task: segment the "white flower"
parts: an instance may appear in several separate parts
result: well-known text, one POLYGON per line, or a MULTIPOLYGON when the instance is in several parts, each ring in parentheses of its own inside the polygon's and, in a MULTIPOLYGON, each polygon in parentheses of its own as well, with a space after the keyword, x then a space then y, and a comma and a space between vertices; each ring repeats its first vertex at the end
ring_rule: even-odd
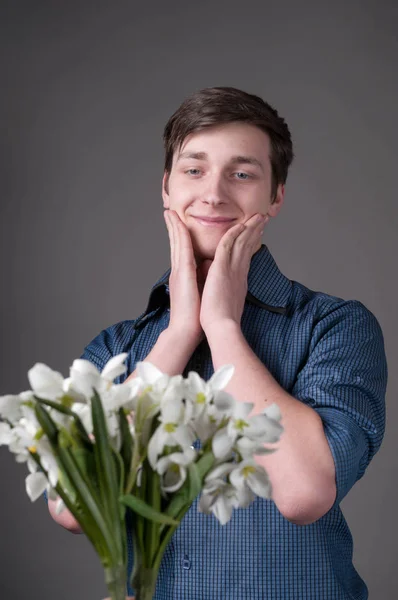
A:
POLYGON ((229 394, 221 389, 226 386, 233 374, 235 368, 231 365, 225 365, 215 372, 207 383, 194 371, 189 372, 187 380, 185 380, 186 388, 186 398, 192 403, 193 425, 197 435, 203 443, 213 436, 222 419, 230 415, 235 403, 235 399, 229 394))
POLYGON ((25 480, 26 491, 32 502, 38 499, 44 492, 47 489, 48 483, 46 476, 41 472, 36 472, 28 475, 25 480))
POLYGON ((158 418, 160 423, 150 440, 148 446, 148 459, 153 469, 155 469, 158 460, 158 456, 162 454, 165 446, 180 447, 183 451, 193 444, 195 437, 192 429, 188 424, 184 424, 186 419, 185 408, 181 398, 169 399, 169 402, 163 406, 162 411, 158 418))
POLYGON ((186 467, 194 461, 196 457, 196 451, 191 447, 184 449, 184 452, 175 452, 160 458, 156 465, 156 470, 162 477, 162 491, 171 493, 177 491, 182 485, 186 479, 187 473, 187 469, 186 467))
POLYGON ((18 422, 22 415, 21 408, 22 403, 27 399, 21 394, 19 395, 7 395, 0 397, 0 417, 5 420, 13 424, 18 422))
POLYGON ((251 459, 248 459, 241 462, 230 472, 229 477, 231 484, 240 492, 244 491, 247 486, 254 494, 263 498, 268 499, 271 497, 271 485, 267 474, 264 468, 251 459))
POLYGON ((143 386, 140 378, 135 378, 131 381, 115 385, 111 382, 127 370, 123 363, 128 353, 122 353, 111 358, 101 372, 89 361, 82 359, 75 359, 70 370, 69 389, 75 394, 80 394, 84 399, 86 403, 75 402, 71 408, 79 417, 89 435, 93 433, 93 426, 91 412, 91 398, 95 389, 99 395, 104 411, 109 434, 114 448, 119 449, 121 441, 118 412, 121 407, 129 411, 135 408, 138 394, 143 386))
POLYGON ((283 430, 283 428, 277 420, 268 415, 277 415, 277 411, 273 405, 261 413, 250 417, 249 416, 254 404, 250 403, 237 402, 233 410, 229 423, 215 434, 212 441, 213 454, 219 459, 223 459, 229 456, 237 439, 245 437, 258 443, 272 443, 278 441, 283 430))
POLYGON ((13 439, 12 428, 6 423, 4 423, 0 422, 0 446, 3 445, 9 445, 13 439))
POLYGON ((64 380, 62 375, 58 372, 54 371, 46 365, 42 363, 36 363, 28 372, 28 376, 29 382, 34 393, 39 397, 54 401, 58 399, 64 395, 63 384, 64 380))
POLYGON ((233 375, 234 369, 233 365, 224 365, 217 370, 207 382, 202 379, 197 372, 190 371, 186 380, 187 396, 192 401, 194 408, 194 417, 198 416, 212 401, 219 411, 225 412, 233 407, 235 402, 233 397, 229 394, 221 390, 228 384, 233 375))
POLYGON ((233 508, 240 506, 236 489, 229 483, 225 479, 233 467, 232 463, 227 463, 216 466, 206 477, 200 498, 198 507, 199 511, 208 514, 212 513, 220 522, 223 525, 229 521, 232 515, 233 508))

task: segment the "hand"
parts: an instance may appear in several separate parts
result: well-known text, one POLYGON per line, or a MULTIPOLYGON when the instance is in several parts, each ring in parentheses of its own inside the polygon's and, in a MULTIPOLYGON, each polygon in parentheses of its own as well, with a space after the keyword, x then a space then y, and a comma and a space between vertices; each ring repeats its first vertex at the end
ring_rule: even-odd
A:
POLYGON ((204 339, 204 333, 199 320, 201 297, 204 285, 205 271, 197 268, 189 231, 176 212, 172 210, 164 210, 164 216, 169 236, 171 253, 171 270, 169 282, 170 300, 170 319, 169 328, 183 332, 185 336, 191 336, 196 339, 198 344, 204 339))
POLYGON ((224 321, 231 321, 236 323, 240 326, 247 290, 247 280, 251 259, 256 250, 260 247, 262 234, 270 216, 255 214, 244 224, 238 224, 230 228, 223 236, 218 244, 214 259, 210 264, 201 300, 200 323, 206 335, 214 325, 224 321))

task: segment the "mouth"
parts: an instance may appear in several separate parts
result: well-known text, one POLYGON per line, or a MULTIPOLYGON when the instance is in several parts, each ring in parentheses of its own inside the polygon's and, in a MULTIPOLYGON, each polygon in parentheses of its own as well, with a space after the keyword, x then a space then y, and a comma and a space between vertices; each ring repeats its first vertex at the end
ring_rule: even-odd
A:
POLYGON ((208 227, 210 226, 213 227, 222 227, 228 224, 233 222, 237 219, 233 218, 215 217, 198 217, 194 216, 195 220, 196 220, 201 224, 208 227))

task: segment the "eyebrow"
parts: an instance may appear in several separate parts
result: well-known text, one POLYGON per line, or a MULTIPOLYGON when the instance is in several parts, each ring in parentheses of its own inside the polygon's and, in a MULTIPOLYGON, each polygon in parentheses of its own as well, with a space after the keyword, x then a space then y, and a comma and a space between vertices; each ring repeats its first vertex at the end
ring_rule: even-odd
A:
MULTIPOLYGON (((259 167, 263 171, 264 169, 262 164, 259 160, 254 157, 250 156, 238 155, 231 157, 229 163, 234 165, 241 164, 248 164, 259 167)), ((208 160, 208 154, 205 152, 182 152, 178 157, 177 162, 182 159, 187 159, 208 160)))

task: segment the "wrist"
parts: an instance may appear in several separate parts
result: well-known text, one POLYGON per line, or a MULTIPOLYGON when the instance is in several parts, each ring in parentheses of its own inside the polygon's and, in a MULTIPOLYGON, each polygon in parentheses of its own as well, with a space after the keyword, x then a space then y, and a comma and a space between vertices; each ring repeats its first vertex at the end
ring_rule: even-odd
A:
POLYGON ((216 322, 206 329, 205 333, 208 340, 210 347, 214 340, 219 340, 232 335, 243 335, 240 324, 235 321, 231 319, 224 319, 216 322))
POLYGON ((205 337, 203 330, 197 331, 190 330, 186 328, 173 325, 165 329, 161 334, 162 338, 166 339, 172 344, 174 343, 185 348, 189 349, 193 352, 205 337))

